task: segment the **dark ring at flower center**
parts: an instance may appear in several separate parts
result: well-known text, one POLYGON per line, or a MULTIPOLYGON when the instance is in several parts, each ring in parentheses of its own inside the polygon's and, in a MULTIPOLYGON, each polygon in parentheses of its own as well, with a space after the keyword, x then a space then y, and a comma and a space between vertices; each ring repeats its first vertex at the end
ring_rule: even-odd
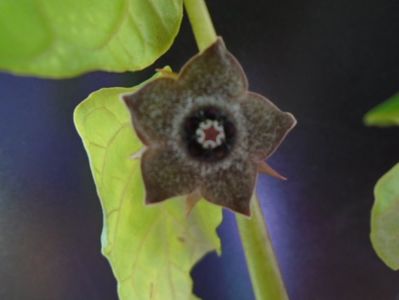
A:
POLYGON ((193 158, 207 162, 213 162, 221 160, 228 155, 235 141, 236 131, 236 127, 229 117, 218 108, 213 106, 208 106, 198 109, 191 114, 184 120, 183 129, 183 142, 184 142, 188 152, 193 158))

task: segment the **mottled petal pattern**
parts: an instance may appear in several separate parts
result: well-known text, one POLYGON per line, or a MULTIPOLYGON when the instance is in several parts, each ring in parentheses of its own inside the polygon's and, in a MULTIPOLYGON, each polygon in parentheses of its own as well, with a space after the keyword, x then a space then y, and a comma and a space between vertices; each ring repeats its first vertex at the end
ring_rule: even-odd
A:
POLYGON ((245 215, 250 215, 250 202, 255 186, 258 171, 265 171, 280 178, 284 178, 266 165, 264 159, 271 155, 297 121, 290 113, 282 112, 272 103, 262 96, 248 91, 247 79, 240 65, 225 47, 221 38, 201 53, 193 57, 182 69, 178 75, 165 73, 159 78, 147 84, 137 92, 123 97, 131 114, 134 127, 141 140, 148 146, 142 157, 141 168, 146 191, 146 203, 155 203, 180 195, 189 195, 188 200, 193 198, 191 193, 200 194, 209 201, 245 215))
POLYGON ((146 192, 146 203, 154 203, 162 201, 175 196, 188 194, 195 190, 198 183, 196 172, 191 168, 187 167, 183 160, 175 154, 177 153, 171 149, 160 147, 146 149, 142 157, 141 164, 142 174, 146 192))
MULTIPOLYGON (((238 61, 227 51, 221 37, 214 44, 198 55, 194 56, 182 69, 180 75, 180 79, 185 86, 196 96, 213 95, 217 96, 219 95, 231 97, 239 96, 245 92, 248 86, 246 77, 238 61)), ((226 98, 226 100, 234 100, 231 98, 226 98)))
POLYGON ((158 142, 168 140, 171 134, 172 126, 172 121, 177 111, 184 103, 185 99, 181 97, 181 93, 177 81, 173 78, 163 77, 154 80, 135 93, 123 96, 123 98, 132 115, 132 120, 136 131, 141 140, 147 145, 151 142, 158 142))
POLYGON ((257 165, 251 161, 245 160, 237 160, 227 169, 222 169, 212 174, 209 174, 203 181, 201 188, 201 192, 207 200, 214 203, 228 208, 232 210, 250 216, 250 200, 254 191, 257 174, 257 165))
POLYGON ((241 101, 241 106, 242 112, 246 120, 247 135, 248 143, 248 152, 252 154, 255 158, 263 159, 271 155, 280 144, 288 132, 295 126, 296 122, 295 118, 289 113, 283 112, 277 108, 274 104, 264 97, 256 93, 248 92, 246 96, 241 101))

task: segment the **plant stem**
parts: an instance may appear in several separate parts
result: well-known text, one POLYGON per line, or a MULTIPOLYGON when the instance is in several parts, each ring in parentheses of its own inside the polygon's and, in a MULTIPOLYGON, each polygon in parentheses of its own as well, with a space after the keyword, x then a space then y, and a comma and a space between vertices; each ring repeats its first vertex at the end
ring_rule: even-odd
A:
MULTIPOLYGON (((256 299, 261 300, 286 300, 288 297, 281 276, 276 258, 274 254, 266 225, 257 197, 254 197, 252 204, 252 211, 253 215, 251 219, 236 214, 236 218, 240 234, 256 299)), ((217 37, 214 27, 204 0, 184 0, 185 9, 186 9, 198 47, 200 51, 204 50, 216 41, 217 37)))
POLYGON ((284 300, 288 298, 281 276, 277 260, 274 254, 271 242, 263 215, 257 198, 255 195, 252 200, 252 216, 250 219, 236 214, 236 219, 238 226, 252 283, 256 299, 263 300, 284 300))
POLYGON ((187 12, 198 47, 200 51, 202 51, 207 48, 216 41, 217 37, 215 30, 212 23, 206 4, 204 0, 184 0, 184 5, 187 12))

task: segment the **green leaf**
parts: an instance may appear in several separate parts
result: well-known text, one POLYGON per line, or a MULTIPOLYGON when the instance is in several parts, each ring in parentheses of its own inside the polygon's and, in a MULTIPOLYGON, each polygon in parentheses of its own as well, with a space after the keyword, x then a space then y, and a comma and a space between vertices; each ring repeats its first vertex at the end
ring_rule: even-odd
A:
POLYGON ((377 126, 399 126, 399 93, 398 93, 387 100, 383 103, 377 106, 367 113, 364 118, 364 122, 368 125, 377 126))
POLYGON ((119 72, 136 70, 144 68, 151 64, 169 48, 178 32, 183 14, 182 9, 182 0, 40 0, 1 0, 0 5, 0 69, 15 73, 57 78, 74 76, 84 72, 95 70, 102 70, 119 72))
POLYGON ((371 222, 371 238, 372 244, 379 257, 391 268, 395 270, 399 270, 399 162, 377 182, 374 192, 375 196, 375 202, 372 209, 371 222))
POLYGON ((197 299, 192 293, 192 281, 189 274, 192 267, 206 252, 214 250, 220 251, 220 241, 215 231, 222 219, 221 208, 201 200, 187 218, 185 212, 185 202, 180 198, 166 201, 160 204, 149 206, 144 206, 144 191, 139 161, 130 159, 131 154, 139 150, 143 146, 134 134, 127 109, 119 98, 121 94, 134 91, 134 88, 107 88, 94 92, 76 108, 74 115, 75 124, 88 154, 97 189, 101 202, 104 216, 102 238, 102 251, 109 261, 118 282, 118 293, 121 300, 144 299, 174 300, 179 299, 197 299))

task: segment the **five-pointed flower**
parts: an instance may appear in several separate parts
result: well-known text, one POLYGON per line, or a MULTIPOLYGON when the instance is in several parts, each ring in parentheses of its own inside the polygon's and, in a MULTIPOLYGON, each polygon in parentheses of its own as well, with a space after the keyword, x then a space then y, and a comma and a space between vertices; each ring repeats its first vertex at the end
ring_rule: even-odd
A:
POLYGON ((150 82, 133 94, 124 95, 123 98, 131 114, 133 125, 138 136, 146 147, 141 158, 141 167, 146 193, 146 203, 156 203, 175 196, 188 195, 188 199, 203 197, 209 201, 246 215, 250 215, 250 202, 254 189, 258 172, 263 170, 278 175, 266 165, 265 161, 275 150, 296 122, 294 117, 289 113, 283 112, 263 96, 249 91, 246 77, 239 63, 226 49, 220 37, 213 45, 187 62, 178 75, 166 74, 150 82))

